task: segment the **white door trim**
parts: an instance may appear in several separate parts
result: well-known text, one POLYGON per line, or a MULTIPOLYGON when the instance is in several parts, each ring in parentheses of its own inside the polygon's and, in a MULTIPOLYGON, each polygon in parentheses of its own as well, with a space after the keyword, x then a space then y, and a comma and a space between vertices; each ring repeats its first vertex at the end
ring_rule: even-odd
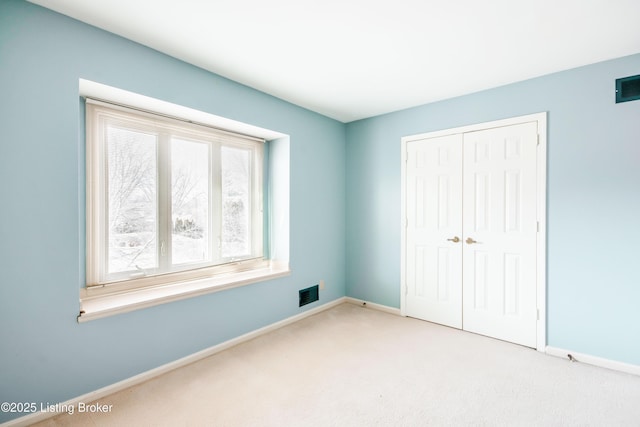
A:
POLYGON ((411 141, 423 139, 482 130, 531 122, 537 122, 538 141, 537 152, 537 214, 538 230, 536 242, 537 248, 537 272, 536 277, 538 320, 537 324, 536 349, 543 353, 546 348, 546 213, 546 206, 547 142, 547 112, 533 114, 471 125, 407 136, 401 138, 401 311, 401 315, 406 316, 406 298, 407 294, 406 267, 406 232, 407 224, 406 199, 407 143, 411 141))

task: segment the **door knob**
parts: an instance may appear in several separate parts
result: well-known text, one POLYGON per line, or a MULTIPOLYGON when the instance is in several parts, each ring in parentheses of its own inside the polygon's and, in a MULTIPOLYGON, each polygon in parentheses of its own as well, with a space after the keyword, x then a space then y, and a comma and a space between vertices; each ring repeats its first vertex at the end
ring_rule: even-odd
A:
POLYGON ((454 238, 450 238, 446 240, 451 241, 455 243, 456 243, 460 241, 460 238, 458 236, 454 236, 454 238))
POLYGON ((467 245, 468 244, 470 244, 479 243, 470 237, 469 236, 466 240, 467 245))

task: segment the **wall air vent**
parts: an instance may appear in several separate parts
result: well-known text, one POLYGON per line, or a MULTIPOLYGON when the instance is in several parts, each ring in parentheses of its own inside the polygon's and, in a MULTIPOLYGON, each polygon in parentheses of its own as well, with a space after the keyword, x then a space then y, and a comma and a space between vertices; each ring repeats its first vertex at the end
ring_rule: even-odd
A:
POLYGON ((640 75, 636 75, 623 78, 616 79, 616 103, 627 102, 627 101, 638 100, 640 99, 640 75))
POLYGON ((299 308, 314 301, 318 301, 319 297, 318 295, 319 287, 320 286, 316 285, 299 291, 299 308))

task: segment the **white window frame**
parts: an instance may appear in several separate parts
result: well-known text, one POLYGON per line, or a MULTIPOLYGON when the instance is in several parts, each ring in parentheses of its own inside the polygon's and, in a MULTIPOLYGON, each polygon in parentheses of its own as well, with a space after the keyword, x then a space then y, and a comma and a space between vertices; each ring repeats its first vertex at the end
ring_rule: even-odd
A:
MULTIPOLYGON (((269 171, 270 191, 269 195, 270 219, 264 222, 269 228, 269 259, 238 260, 216 266, 206 273, 200 269, 140 278, 135 281, 100 283, 95 286, 85 286, 80 289, 80 313, 77 319, 79 323, 112 315, 218 291, 273 279, 289 275, 288 200, 289 189, 288 180, 288 155, 289 139, 288 135, 246 124, 86 80, 80 79, 80 95, 85 99, 91 98, 112 104, 131 107, 136 110, 155 113, 182 121, 196 123, 216 129, 225 135, 238 132, 243 136, 251 136, 273 142, 275 151, 269 156, 269 164, 276 165, 275 169, 269 171)), ((95 218, 89 213, 92 208, 91 187, 94 183, 90 173, 93 169, 93 158, 90 154, 91 147, 87 144, 87 199, 87 249, 87 279, 96 275, 89 267, 89 259, 93 254, 89 237, 95 218)), ((260 214, 261 225, 263 220, 260 214)))
POLYGON ((262 186, 263 140, 225 132, 115 105, 89 99, 86 102, 87 155, 87 287, 120 284, 119 288, 124 289, 159 285, 189 279, 208 277, 217 274, 264 268, 268 263, 262 258, 263 246, 262 186), (106 126, 117 126, 157 135, 158 141, 158 189, 157 199, 158 223, 157 236, 159 261, 157 269, 148 273, 130 272, 108 274, 106 266, 108 261, 107 213, 108 209, 106 151, 106 126), (213 260, 190 266, 170 265, 171 243, 169 195, 170 167, 166 157, 171 137, 180 137, 208 143, 211 173, 209 185, 212 198, 210 205, 210 228, 209 251, 213 260), (251 197, 250 226, 251 244, 250 255, 241 259, 221 258, 218 242, 221 235, 220 223, 213 220, 221 209, 220 201, 212 195, 220 195, 220 150, 224 147, 242 148, 251 151, 251 197))

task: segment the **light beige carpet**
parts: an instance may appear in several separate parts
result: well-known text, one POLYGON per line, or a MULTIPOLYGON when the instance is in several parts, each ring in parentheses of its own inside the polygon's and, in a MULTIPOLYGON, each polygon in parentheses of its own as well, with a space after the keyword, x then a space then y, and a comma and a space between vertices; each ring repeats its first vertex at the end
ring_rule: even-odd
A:
POLYGON ((545 355, 527 348, 409 318, 404 318, 349 304, 344 304, 101 400, 101 404, 113 405, 111 413, 62 415, 42 422, 41 426, 418 426, 640 426, 640 377, 608 370, 545 355))

